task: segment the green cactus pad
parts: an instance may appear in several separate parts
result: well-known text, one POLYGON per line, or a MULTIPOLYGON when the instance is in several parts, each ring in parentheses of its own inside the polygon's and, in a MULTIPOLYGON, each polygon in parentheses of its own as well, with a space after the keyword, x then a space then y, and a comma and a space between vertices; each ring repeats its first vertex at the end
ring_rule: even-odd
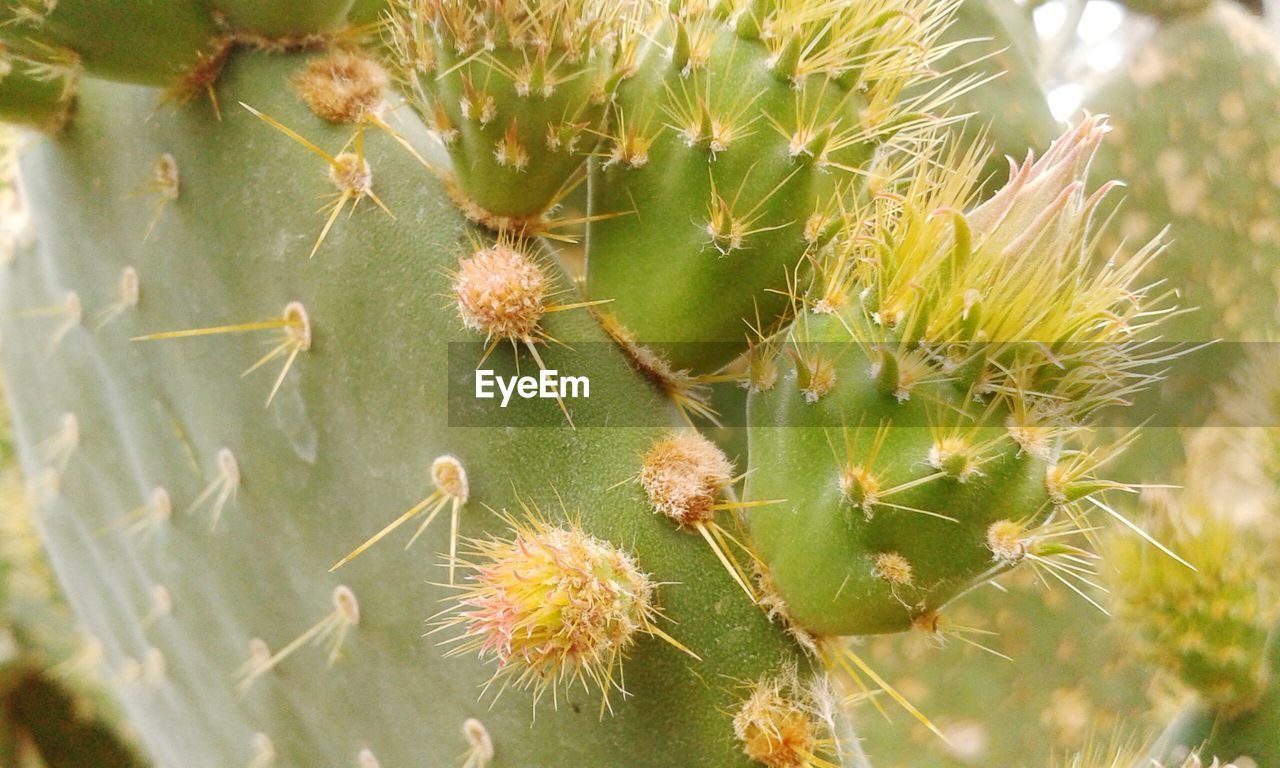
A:
POLYGON ((272 38, 300 37, 339 30, 346 24, 348 14, 356 0, 277 0, 273 2, 260 2, 256 0, 213 0, 212 4, 224 17, 227 24, 237 30, 263 35, 272 38))
MULTIPOLYGON (((860 635, 902 631, 976 582, 1005 568, 988 543, 988 530, 1001 520, 1025 521, 1026 528, 1036 528, 1053 510, 1044 479, 1058 449, 1038 456, 1022 450, 1002 426, 1007 413, 1000 410, 954 434, 958 447, 984 456, 981 472, 962 479, 963 467, 952 477, 943 469, 946 459, 935 461, 945 427, 928 428, 940 409, 964 410, 964 395, 949 382, 920 388, 904 403, 869 374, 880 361, 853 347, 833 365, 834 389, 813 402, 804 384, 804 363, 784 366, 780 383, 770 391, 753 395, 749 409, 751 470, 747 482, 748 498, 786 500, 750 512, 753 542, 793 620, 810 631, 825 635, 860 635), (903 572, 894 573, 883 558, 902 557, 903 572)), ((839 344, 845 327, 835 318, 811 318, 803 345, 839 344)))
MULTIPOLYGON (((367 133, 363 142, 375 192, 398 219, 366 204, 335 226, 314 262, 306 256, 321 222, 314 199, 332 190, 325 163, 244 109, 225 110, 220 123, 203 104, 156 115, 154 90, 87 83, 78 119, 58 140, 42 142, 25 158, 41 258, 20 261, 6 281, 7 306, 19 309, 35 298, 77 291, 88 313, 120 303, 120 270, 136 265, 138 298, 95 333, 73 327, 50 349, 49 320, 30 319, 26 334, 6 333, 5 357, 29 476, 45 476, 34 447, 75 412, 80 436, 40 509, 56 567, 124 683, 125 704, 151 754, 162 763, 196 767, 246 764, 270 754, 286 765, 455 765, 479 732, 487 733, 496 755, 490 765, 747 766, 733 732, 744 684, 804 663, 792 641, 743 596, 702 541, 653 515, 634 477, 645 449, 667 428, 449 428, 447 368, 450 341, 482 342, 483 335, 464 328, 449 293, 450 273, 478 246, 440 187, 388 135, 367 133), (640 640, 623 663, 628 697, 615 690, 602 727, 599 692, 557 687, 558 709, 545 698, 530 728, 533 702, 524 690, 479 696, 494 667, 474 657, 447 657, 425 621, 445 608, 449 525, 437 521, 410 550, 383 541, 330 575, 332 563, 430 491, 429 465, 446 454, 465 466, 470 488, 460 519, 462 537, 511 535, 496 511, 534 504, 553 522, 572 515, 587 532, 629 552, 657 586, 658 628, 702 660, 654 636, 640 640), (270 317, 291 301, 302 302, 313 335, 266 410, 267 380, 239 374, 262 353, 246 336, 129 342, 140 334, 270 317), (148 237, 153 207, 128 195, 163 153, 181 170, 180 193, 162 209, 148 237), (156 486, 168 490, 175 515, 149 538, 108 526, 144 503, 156 486), (334 665, 306 646, 266 671, 259 654, 277 652, 314 625, 347 632, 334 665), (236 668, 257 658, 251 686, 236 692, 236 668), (168 610, 154 616, 156 585, 172 596, 168 610), (386 728, 387 712, 399 712, 413 727, 386 728), (209 504, 220 507, 218 526, 210 531, 209 504)), ((324 147, 341 148, 356 128, 322 122, 286 87, 305 57, 248 53, 232 58, 218 89, 222 105, 246 104, 324 147)), ((594 397, 567 406, 586 420, 594 411, 656 425, 677 419, 660 393, 635 375, 621 354, 587 359, 550 345, 539 353, 546 366, 589 373, 594 397)), ((568 344, 605 339, 585 310, 546 315, 545 331, 568 344)), ((514 352, 504 344, 487 362, 503 374, 514 373, 514 352)), ((406 116, 399 130, 420 146, 425 129, 406 116)), ((537 415, 516 411, 515 424, 537 415)))
POLYGON ((838 213, 837 194, 848 194, 878 145, 899 131, 927 121, 896 102, 903 85, 924 79, 924 67, 949 6, 893 1, 884 8, 832 2, 728 3, 713 11, 697 3, 677 4, 653 37, 634 73, 619 86, 615 114, 592 168, 587 291, 592 298, 603 300, 629 340, 653 347, 675 370, 712 371, 746 348, 752 326, 770 326, 789 307, 784 292, 804 270, 806 254, 824 242, 824 228, 838 213), (886 40, 874 63, 856 51, 874 47, 880 35, 886 40))
POLYGON ((14 48, 38 57, 70 53, 91 73, 101 78, 152 85, 172 86, 180 82, 217 51, 215 40, 223 35, 208 8, 193 0, 16 0, 0 8, 0 38, 14 48))
POLYGON ((595 0, 553 0, 532 4, 509 2, 493 5, 472 0, 420 0, 406 5, 391 23, 396 65, 412 97, 410 101, 445 144, 453 163, 448 173, 455 201, 468 216, 495 229, 534 230, 558 226, 552 210, 584 179, 582 170, 599 137, 604 113, 615 86, 632 54, 639 22, 635 15, 644 6, 595 0))
POLYGON ((1039 42, 1025 10, 1015 0, 969 0, 961 4, 945 36, 947 42, 963 43, 936 65, 941 71, 956 71, 958 76, 973 77, 986 82, 958 96, 951 104, 951 114, 969 116, 956 131, 967 143, 982 139, 991 143, 995 151, 983 169, 984 191, 993 191, 1008 181, 1009 158, 1019 162, 1031 151, 1037 151, 1048 145, 1060 128, 1049 110, 1046 96, 1037 78, 1037 57, 1039 42))

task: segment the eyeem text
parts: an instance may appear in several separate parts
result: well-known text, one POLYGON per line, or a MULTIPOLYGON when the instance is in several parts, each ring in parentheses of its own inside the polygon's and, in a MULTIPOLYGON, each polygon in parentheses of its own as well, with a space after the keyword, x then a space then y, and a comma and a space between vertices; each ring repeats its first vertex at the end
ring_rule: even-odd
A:
POLYGON ((476 369, 475 374, 475 398, 480 399, 500 399, 500 407, 507 407, 513 395, 522 399, 547 399, 590 398, 590 380, 584 376, 561 376, 556 369, 540 370, 538 376, 500 376, 490 369, 476 369))

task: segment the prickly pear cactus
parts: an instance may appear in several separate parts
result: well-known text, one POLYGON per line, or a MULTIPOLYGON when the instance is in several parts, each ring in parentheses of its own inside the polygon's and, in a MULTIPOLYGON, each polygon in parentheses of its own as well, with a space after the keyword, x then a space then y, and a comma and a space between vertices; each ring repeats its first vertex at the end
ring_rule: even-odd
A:
POLYGON ((922 81, 953 2, 779 2, 752 0, 730 14, 733 3, 675 3, 634 65, 635 72, 618 87, 614 120, 597 159, 591 185, 587 294, 610 302, 603 310, 616 322, 615 336, 654 346, 670 368, 701 373, 720 367, 746 348, 751 323, 768 330, 789 307, 784 292, 828 238, 843 203, 860 185, 859 173, 880 146, 891 140, 907 141, 930 121, 921 119, 946 101, 938 86, 903 100, 903 90, 922 81))
MULTIPOLYGON (((714 766, 743 761, 730 724, 741 686, 803 663, 784 635, 746 602, 703 545, 652 514, 634 476, 646 447, 677 422, 661 396, 633 375, 620 353, 577 367, 552 348, 539 352, 546 367, 580 368, 597 391, 573 413, 586 422, 591 411, 654 426, 628 429, 528 427, 517 440, 503 431, 447 428, 447 343, 474 339, 442 292, 472 241, 444 191, 386 135, 365 136, 365 163, 378 170, 377 194, 397 220, 370 204, 336 224, 313 263, 305 256, 321 226, 312 202, 329 184, 324 163, 242 108, 216 118, 207 105, 154 116, 155 92, 94 82, 81 90, 76 121, 61 138, 31 149, 26 173, 32 206, 74 221, 41 237, 40 257, 15 266, 8 295, 56 298, 73 289, 93 308, 121 303, 120 274, 135 266, 138 298, 95 333, 83 325, 54 342, 47 326, 24 356, 15 348, 8 364, 23 417, 19 432, 32 444, 60 434, 66 413, 76 413, 79 437, 41 510, 58 565, 82 612, 102 635, 110 663, 128 677, 126 704, 154 756, 171 765, 226 765, 273 753, 282 764, 327 764, 333 755, 375 755, 381 763, 450 765, 471 747, 462 725, 473 716, 511 764, 591 763, 628 742, 634 765, 663 765, 673 750, 714 766), (433 553, 450 551, 449 525, 436 524, 411 551, 389 541, 329 575, 328 568, 386 522, 431 492, 459 508, 459 535, 523 540, 492 511, 534 506, 555 520, 578 519, 570 534, 593 551, 627 545, 631 577, 644 583, 600 650, 575 667, 576 624, 545 640, 558 708, 543 705, 531 731, 531 698, 514 690, 479 702, 477 692, 514 648, 489 647, 480 659, 420 638, 451 591, 433 553), (238 376, 258 355, 253 337, 131 342, 146 332, 282 317, 299 301, 310 342, 265 411, 270 380, 238 376), (181 190, 144 239, 154 207, 126 197, 167 153, 181 170, 181 190), (381 705, 412 713, 418 727, 399 735, 382 728, 367 702, 374 685, 381 705), (87 368, 75 345, 116 345, 115 366, 87 368), (208 705, 226 708, 218 728, 184 729, 208 705), (100 556, 132 563, 109 580, 89 565, 100 556), (86 169, 116 194, 101 196, 75 181, 86 169), (429 471, 440 457, 451 457, 459 482, 429 471), (333 643, 330 656, 291 642, 305 636, 333 643), (363 423, 367 412, 400 412, 394 404, 418 403, 396 418, 363 423), (117 406, 101 398, 111 391, 149 394, 117 406), (267 177, 274 191, 264 200, 243 192, 267 177), (600 701, 611 688, 609 729, 600 728, 600 701), (279 585, 281 603, 259 599, 266 584, 279 585), (709 683, 680 671, 689 663, 711 676, 709 683), (618 694, 625 648, 627 698, 618 694), (302 518, 275 512, 286 508, 312 509, 302 518), (94 498, 91 516, 72 503, 94 498), (162 587, 168 598, 161 612, 154 597, 162 587), (584 674, 591 690, 568 685, 584 674), (46 283, 57 272, 73 283, 46 283)), ((217 84, 221 104, 246 103, 326 146, 341 147, 351 132, 315 117, 288 84, 309 66, 306 57, 247 53, 233 58, 217 84)), ((582 310, 547 316, 538 327, 567 345, 606 340, 582 310)), ((551 268, 535 253, 506 252, 531 275, 551 268)), ((516 358, 505 345, 491 356, 500 370, 515 367, 516 358)), ((498 606, 494 620, 520 622, 520 605, 498 606)), ((600 590, 621 588, 620 575, 600 574, 600 590)), ((288 344, 297 327, 275 322, 276 332, 288 344)), ((478 559, 466 572, 478 580, 490 566, 478 559)), ((402 134, 421 140, 410 122, 402 134)))
MULTIPOLYGON (((1167 256, 1154 266, 1149 278, 1168 280, 1181 294, 1180 304, 1203 310, 1181 314, 1169 320, 1165 335, 1168 340, 1246 342, 1272 338, 1280 320, 1280 280, 1275 253, 1280 246, 1280 157, 1275 150, 1280 133, 1272 116, 1280 105, 1280 67, 1276 43, 1259 20, 1230 2, 1214 2, 1200 12, 1172 14, 1143 27, 1121 63, 1085 97, 1087 109, 1111 115, 1116 135, 1098 157, 1099 172, 1126 180, 1128 188, 1107 245, 1119 247, 1121 237, 1137 244, 1168 226, 1170 242, 1167 256)), ((1163 387, 1149 407, 1152 414, 1178 414, 1173 426, 1200 425, 1212 412, 1210 393, 1241 361, 1241 345, 1227 342, 1192 356, 1170 373, 1171 386, 1163 387)), ((1169 429, 1157 429, 1131 456, 1148 458, 1134 479, 1167 482, 1181 458, 1177 436, 1154 440, 1169 429)))
POLYGON ((1231 383, 1219 393, 1219 426, 1199 430, 1190 442, 1183 490, 1147 492, 1153 517, 1150 528, 1187 553, 1199 570, 1171 569, 1118 540, 1110 546, 1115 569, 1113 584, 1120 616, 1139 642, 1133 647, 1170 680, 1188 708, 1163 735, 1155 754, 1176 758, 1198 746, 1202 755, 1241 764, 1268 765, 1280 760, 1274 736, 1280 717, 1279 657, 1280 609, 1273 563, 1279 538, 1280 433, 1275 426, 1280 402, 1274 380, 1279 360, 1273 344, 1256 346, 1231 383))
POLYGON ((1269 117, 1280 102, 1280 73, 1276 45, 1260 22, 1229 3, 1219 2, 1202 14, 1166 19, 1128 53, 1126 60, 1085 100, 1089 109, 1110 114, 1116 137, 1098 156, 1098 171, 1127 180, 1127 196, 1114 235, 1140 240, 1170 225, 1170 253, 1160 264, 1160 276, 1176 279, 1188 305, 1213 309, 1175 317, 1166 329, 1171 338, 1201 341, 1219 338, 1242 342, 1269 338, 1278 321, 1275 250, 1280 244, 1280 215, 1276 192, 1280 163, 1274 150, 1279 133, 1269 117))
MULTIPOLYGON (((1123 388, 1137 350, 1124 341, 1145 310, 1144 300, 1129 287, 1147 257, 1092 273, 1087 260, 1088 219, 1110 185, 1088 193, 1082 177, 1106 130, 1103 120, 1089 119, 1060 139, 1042 159, 1022 165, 1006 187, 967 215, 958 212, 970 194, 965 172, 935 180, 923 169, 901 195, 875 201, 860 232, 884 232, 880 244, 860 237, 841 241, 820 297, 794 325, 785 343, 793 350, 776 382, 759 382, 748 407, 751 438, 747 496, 786 500, 750 514, 753 541, 793 619, 822 634, 879 634, 933 623, 941 606, 970 587, 1021 562, 1051 563, 1054 557, 1079 555, 1057 535, 1079 517, 1079 503, 1109 486, 1093 473, 1102 456, 1070 446, 1070 433, 1123 388), (1043 293, 1043 284, 1085 286, 1079 295, 1043 293), (1026 340, 1051 338, 1053 351, 1026 340)), ((963 169, 973 158, 954 161, 963 169)))
POLYGON ((21 455, 54 566, 86 628, 96 636, 146 750, 159 766, 725 766, 799 768, 866 765, 844 709, 881 689, 931 729, 934 724, 860 656, 849 637, 917 629, 938 638, 965 634, 939 611, 964 592, 1023 563, 1071 579, 1087 564, 1085 511, 1112 512, 1098 469, 1120 445, 1086 448, 1078 438, 1098 411, 1144 385, 1159 301, 1135 280, 1159 246, 1122 265, 1095 259, 1091 215, 1110 186, 1084 176, 1106 129, 1101 118, 1083 120, 981 201, 983 154, 943 140, 949 101, 967 86, 933 78, 956 2, 795 0, 648 3, 407 0, 391 8, 334 0, 279 7, 250 2, 23 1, 6 6, 5 39, 25 56, 57 56, 72 72, 56 110, 18 80, 4 102, 32 132, 19 162, 36 243, 3 273, 3 358, 21 455), (747 449, 735 462, 690 423, 715 414, 707 389, 732 380, 749 387, 747 449), (502 385, 501 397, 482 398, 482 373, 502 385), (388 711, 413 725, 388 728, 388 711))

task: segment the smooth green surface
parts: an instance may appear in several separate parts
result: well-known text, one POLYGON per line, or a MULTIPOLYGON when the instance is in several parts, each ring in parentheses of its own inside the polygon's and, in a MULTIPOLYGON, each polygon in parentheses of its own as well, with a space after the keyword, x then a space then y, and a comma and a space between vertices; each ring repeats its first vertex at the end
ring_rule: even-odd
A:
POLYGON ((352 24, 368 24, 380 21, 391 8, 390 0, 354 0, 351 6, 348 18, 352 24))
POLYGON ((972 115, 952 133, 968 144, 981 140, 988 142, 994 150, 983 170, 985 191, 993 191, 1004 184, 1009 174, 1008 156, 1021 162, 1030 151, 1042 154, 1059 131, 1036 73, 1039 41, 1024 9, 1015 0, 964 0, 944 36, 947 42, 968 41, 935 65, 941 71, 956 71, 956 76, 987 80, 983 85, 963 93, 950 103, 949 110, 952 115, 972 115))
MULTIPOLYGON (((0 766, 26 766, 17 755, 37 754, 43 768, 140 768, 141 764, 127 745, 127 727, 122 723, 118 706, 107 691, 104 670, 91 662, 91 650, 61 592, 40 544, 29 494, 19 469, 6 408, 0 410, 0 766)), ((24 245, 18 248, 17 258, 35 258, 34 250, 24 245)))
POLYGON ((343 27, 355 0, 212 0, 212 4, 216 10, 224 14, 227 22, 233 28, 272 37, 293 37, 334 31, 343 27))
POLYGON ((0 63, 8 67, 8 72, 0 77, 0 121, 23 125, 47 132, 56 132, 64 124, 71 109, 74 96, 74 69, 68 69, 62 77, 46 77, 44 72, 36 63, 3 50, 0 45, 0 63))
MULTIPOLYGON (((306 257, 322 224, 316 199, 331 192, 324 163, 239 107, 225 107, 220 123, 206 105, 156 113, 155 91, 89 83, 78 120, 61 139, 41 142, 26 155, 24 170, 40 232, 40 259, 23 259, 6 275, 5 304, 11 311, 77 290, 89 312, 115 301, 119 272, 130 263, 140 272, 142 302, 96 334, 76 328, 51 355, 40 335, 6 322, 5 364, 27 471, 40 470, 32 447, 74 410, 84 437, 62 480, 62 496, 40 511, 56 567, 83 622, 103 639, 112 669, 157 647, 167 661, 168 676, 156 685, 124 685, 125 704, 156 763, 192 768, 247 764, 254 755, 253 733, 269 735, 283 765, 350 766, 367 746, 385 766, 456 766, 467 747, 460 729, 468 716, 485 722, 498 752, 492 768, 582 765, 739 767, 730 719, 744 682, 778 670, 798 653, 782 631, 746 600, 699 537, 675 529, 650 511, 634 477, 643 451, 664 428, 449 428, 445 377, 448 341, 478 340, 462 328, 448 296, 448 272, 468 247, 468 232, 431 176, 385 135, 365 136, 376 190, 398 220, 367 204, 338 222, 313 261, 306 257), (656 639, 643 639, 624 668, 631 699, 613 695, 614 716, 599 720, 597 695, 575 690, 533 716, 528 695, 508 690, 491 709, 477 688, 494 670, 469 658, 446 659, 424 621, 441 609, 448 525, 440 520, 407 552, 403 530, 332 575, 328 566, 429 491, 427 465, 444 452, 459 457, 469 473, 472 497, 463 514, 463 534, 503 533, 486 506, 513 508, 517 493, 558 518, 561 500, 588 530, 636 553, 638 564, 659 582, 665 630, 703 657, 699 663, 656 639), (268 410, 263 407, 271 373, 239 374, 265 350, 254 336, 128 342, 136 334, 268 318, 293 299, 305 303, 316 335, 268 410), (318 649, 303 648, 239 699, 232 686, 254 636, 278 649, 331 611, 331 591, 340 583, 355 591, 363 617, 331 670, 318 649), (165 485, 173 496, 176 520, 148 544, 98 530, 139 504, 155 485, 165 485), (225 445, 237 456, 244 481, 212 533, 205 513, 184 512, 212 475, 216 452, 225 445), (181 170, 182 190, 143 242, 153 205, 130 196, 161 152, 171 152, 181 170), (172 593, 173 614, 144 624, 155 583, 172 593)), ((245 101, 333 151, 351 135, 312 116, 287 85, 302 57, 247 54, 233 59, 218 89, 223 106, 245 101)), ((570 406, 587 421, 593 413, 676 422, 672 409, 617 356, 580 358, 561 346, 541 350, 547 366, 589 373, 594 397, 570 406)), ((549 315, 545 330, 570 343, 603 338, 586 312, 549 315)), ((514 368, 505 345, 489 359, 500 373, 514 368)), ((419 143, 424 129, 405 116, 404 133, 419 143)))
POLYGON ((1133 10, 1165 18, 1171 18, 1200 12, 1214 4, 1215 0, 1120 0, 1124 5, 1133 10))

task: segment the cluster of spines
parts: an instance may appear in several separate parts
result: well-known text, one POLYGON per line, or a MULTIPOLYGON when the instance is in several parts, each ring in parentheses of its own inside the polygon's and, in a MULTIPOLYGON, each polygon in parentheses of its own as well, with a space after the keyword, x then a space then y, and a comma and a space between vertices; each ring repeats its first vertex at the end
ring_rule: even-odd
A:
POLYGON ((840 764, 841 747, 835 736, 832 695, 825 687, 806 688, 800 684, 794 669, 786 669, 778 677, 764 678, 746 686, 748 694, 734 715, 734 733, 741 745, 743 753, 755 762, 770 768, 834 768, 840 764))
POLYGON ((682 647, 658 626, 657 584, 638 567, 632 555, 584 532, 578 525, 554 526, 535 508, 525 506, 523 518, 505 516, 513 537, 471 540, 459 563, 469 574, 453 608, 438 619, 440 629, 458 629, 458 634, 450 640, 454 653, 476 653, 499 663, 490 684, 500 680, 502 690, 509 685, 532 690, 535 703, 549 690, 555 700, 565 688, 577 684, 600 691, 602 713, 609 705, 610 691, 625 693, 621 677, 621 663, 641 635, 654 635, 682 647))
POLYGON ((582 180, 581 170, 596 141, 611 94, 630 66, 646 4, 572 0, 535 3, 511 2, 483 3, 472 0, 405 0, 387 22, 394 69, 413 106, 433 128, 454 159, 453 168, 442 172, 458 205, 469 218, 498 230, 540 231, 566 225, 548 216, 582 180))
POLYGON ((909 399, 914 383, 954 378, 976 396, 1005 399, 1011 412, 1061 415, 1064 422, 1077 422, 1154 378, 1142 371, 1148 354, 1139 340, 1159 319, 1162 296, 1134 286, 1139 274, 1161 250, 1158 240, 1146 247, 1138 257, 1122 265, 1095 267, 1088 229, 1093 210, 1114 184, 1110 182, 1087 196, 1081 174, 1106 133, 1105 120, 1090 117, 1058 141, 1043 158, 1016 166, 1010 182, 988 201, 962 214, 974 201, 979 155, 952 152, 940 163, 922 163, 901 191, 876 195, 833 245, 833 254, 820 270, 820 292, 813 311, 839 314, 855 342, 884 346, 895 361, 880 368, 887 387, 901 400, 909 399), (1044 286, 1071 286, 1046 296, 1044 286))

